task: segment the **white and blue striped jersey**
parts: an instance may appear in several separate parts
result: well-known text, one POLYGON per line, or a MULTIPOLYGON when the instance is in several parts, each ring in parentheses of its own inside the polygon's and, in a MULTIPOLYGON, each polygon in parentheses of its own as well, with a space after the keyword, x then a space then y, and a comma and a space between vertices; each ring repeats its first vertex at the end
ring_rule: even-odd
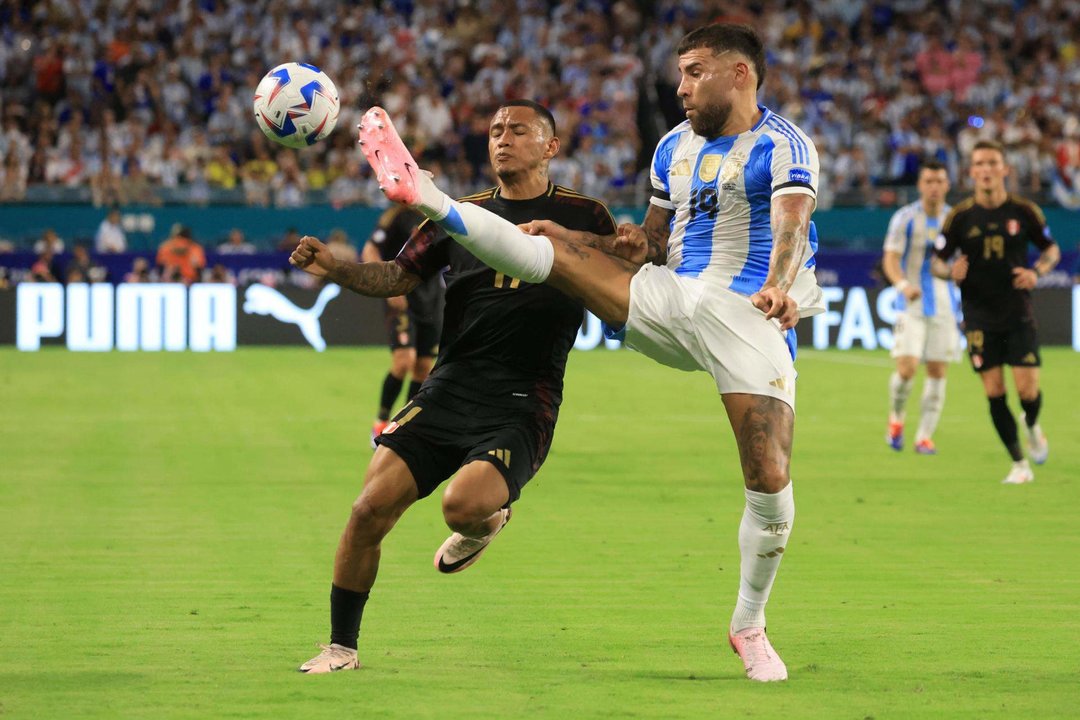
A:
POLYGON ((926 212, 920 200, 900 208, 891 218, 884 243, 884 250, 900 254, 900 268, 909 283, 921 289, 921 297, 908 305, 903 293, 897 293, 897 309, 905 311, 910 315, 926 317, 954 317, 957 294, 952 282, 931 275, 931 260, 935 253, 935 244, 950 210, 950 206, 944 205, 937 215, 930 216, 926 212))
MULTIPOLYGON (((668 242, 668 267, 680 275, 696 277, 748 296, 761 289, 767 276, 773 244, 771 228, 771 198, 792 192, 816 196, 819 168, 818 154, 812 141, 795 125, 760 105, 762 116, 752 129, 738 135, 707 139, 693 132, 689 121, 684 121, 663 137, 657 147, 652 164, 653 204, 674 211, 668 242)), ((811 222, 811 245, 803 259, 804 267, 789 293, 799 304, 803 316, 824 310, 813 270, 818 235, 811 222)))

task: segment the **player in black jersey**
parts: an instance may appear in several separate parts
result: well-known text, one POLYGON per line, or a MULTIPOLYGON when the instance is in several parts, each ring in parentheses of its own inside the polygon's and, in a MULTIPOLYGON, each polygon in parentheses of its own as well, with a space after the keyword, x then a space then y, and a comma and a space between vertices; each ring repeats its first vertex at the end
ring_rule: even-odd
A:
MULTIPOLYGON (((386 298, 386 327, 391 356, 391 366, 383 381, 377 415, 372 428, 372 448, 376 447, 375 439, 389 423, 390 412, 399 395, 407 375, 412 375, 405 400, 412 399, 430 372, 437 355, 441 330, 443 287, 441 275, 436 273, 406 295, 386 298)), ((423 219, 422 214, 394 205, 383 213, 362 251, 361 258, 364 262, 386 262, 394 259, 423 219)))
MULTIPOLYGON (((377 440, 379 445, 368 468, 361 495, 354 504, 336 553, 331 599, 331 644, 299 669, 313 674, 358 667, 356 648, 362 612, 377 573, 382 540, 412 503, 428 495, 453 474, 441 500, 445 522, 454 532, 436 553, 435 566, 443 573, 457 572, 471 565, 510 518, 510 507, 543 462, 551 443, 561 401, 566 360, 584 316, 582 303, 545 284, 530 284, 490 269, 431 222, 424 222, 392 262, 350 264, 336 262, 319 240, 305 236, 290 258, 293 264, 362 294, 386 297, 407 293, 448 266, 440 354, 431 373, 413 400, 400 410, 377 440)), ((544 107, 529 101, 511 101, 498 109, 489 126, 489 155, 499 186, 462 199, 482 206, 516 224, 545 218, 578 230, 613 235, 616 224, 603 203, 549 182, 546 168, 559 149, 554 119, 544 107)))
POLYGON ((1001 144, 981 140, 973 149, 970 174, 975 184, 975 196, 957 205, 946 220, 933 271, 938 277, 954 279, 961 291, 964 326, 972 366, 980 375, 989 402, 992 421, 1014 464, 1004 482, 1012 485, 1030 482, 1035 478, 1020 448, 1016 423, 1007 404, 1003 365, 1010 365, 1020 399, 1031 458, 1037 465, 1047 461, 1048 443, 1037 421, 1041 403, 1039 384, 1040 357, 1031 294, 1039 277, 1053 269, 1060 259, 1060 252, 1037 205, 1006 191, 1005 180, 1009 171, 1001 144), (1042 252, 1032 267, 1028 266, 1029 243, 1042 252), (945 262, 958 255, 951 268, 945 262))

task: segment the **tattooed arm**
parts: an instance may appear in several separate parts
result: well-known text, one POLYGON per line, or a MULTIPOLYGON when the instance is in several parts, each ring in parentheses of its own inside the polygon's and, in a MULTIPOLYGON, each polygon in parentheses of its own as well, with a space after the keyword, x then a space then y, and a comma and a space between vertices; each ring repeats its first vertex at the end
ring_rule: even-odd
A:
POLYGON ((390 297, 407 294, 419 284, 420 278, 416 275, 407 272, 393 261, 356 263, 340 262, 333 257, 327 246, 314 237, 304 236, 289 258, 291 264, 317 277, 321 277, 360 294, 375 297, 390 297))
POLYGON ((646 250, 645 261, 661 266, 667 262, 667 246, 670 233, 671 221, 674 215, 674 211, 650 204, 641 228, 644 232, 646 243, 646 250))
POLYGON ((800 193, 789 193, 773 198, 771 206, 771 222, 773 242, 769 271, 762 289, 750 297, 754 305, 766 313, 766 318, 777 318, 785 330, 794 327, 799 317, 797 303, 787 294, 803 264, 809 240, 809 224, 815 201, 811 195, 800 193))

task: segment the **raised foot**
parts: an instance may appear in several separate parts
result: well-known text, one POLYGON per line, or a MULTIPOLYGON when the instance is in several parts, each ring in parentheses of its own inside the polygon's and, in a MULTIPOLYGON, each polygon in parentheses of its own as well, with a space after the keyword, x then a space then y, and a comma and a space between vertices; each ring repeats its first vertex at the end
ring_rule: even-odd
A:
POLYGON ((380 188, 390 200, 412 206, 418 205, 421 199, 418 184, 421 176, 419 168, 398 134, 385 110, 377 106, 371 108, 364 114, 358 127, 358 140, 363 154, 375 172, 380 188))

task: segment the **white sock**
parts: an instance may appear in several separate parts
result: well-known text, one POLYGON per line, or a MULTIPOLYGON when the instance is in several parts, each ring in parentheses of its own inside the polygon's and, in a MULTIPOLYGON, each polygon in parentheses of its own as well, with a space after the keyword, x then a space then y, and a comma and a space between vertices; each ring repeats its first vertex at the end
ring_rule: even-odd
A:
POLYGON ((554 261, 554 249, 550 240, 543 236, 532 236, 521 231, 512 223, 477 205, 455 201, 440 190, 425 176, 419 183, 421 202, 417 209, 438 225, 483 262, 495 270, 531 283, 543 283, 549 276, 554 261))
POLYGON ((769 494, 746 490, 746 504, 739 531, 739 543, 741 555, 740 584, 737 603, 732 618, 731 628, 734 633, 750 627, 765 627, 765 608, 795 517, 792 486, 790 482, 781 492, 769 494))
POLYGON ((941 415, 944 403, 946 378, 931 378, 927 377, 924 382, 921 404, 920 422, 916 440, 930 439, 935 431, 941 415))
POLYGON ((905 415, 905 411, 906 403, 913 385, 913 378, 904 381, 898 373, 894 371, 890 378, 889 388, 890 392, 890 410, 892 415, 898 421, 903 422, 905 415))

